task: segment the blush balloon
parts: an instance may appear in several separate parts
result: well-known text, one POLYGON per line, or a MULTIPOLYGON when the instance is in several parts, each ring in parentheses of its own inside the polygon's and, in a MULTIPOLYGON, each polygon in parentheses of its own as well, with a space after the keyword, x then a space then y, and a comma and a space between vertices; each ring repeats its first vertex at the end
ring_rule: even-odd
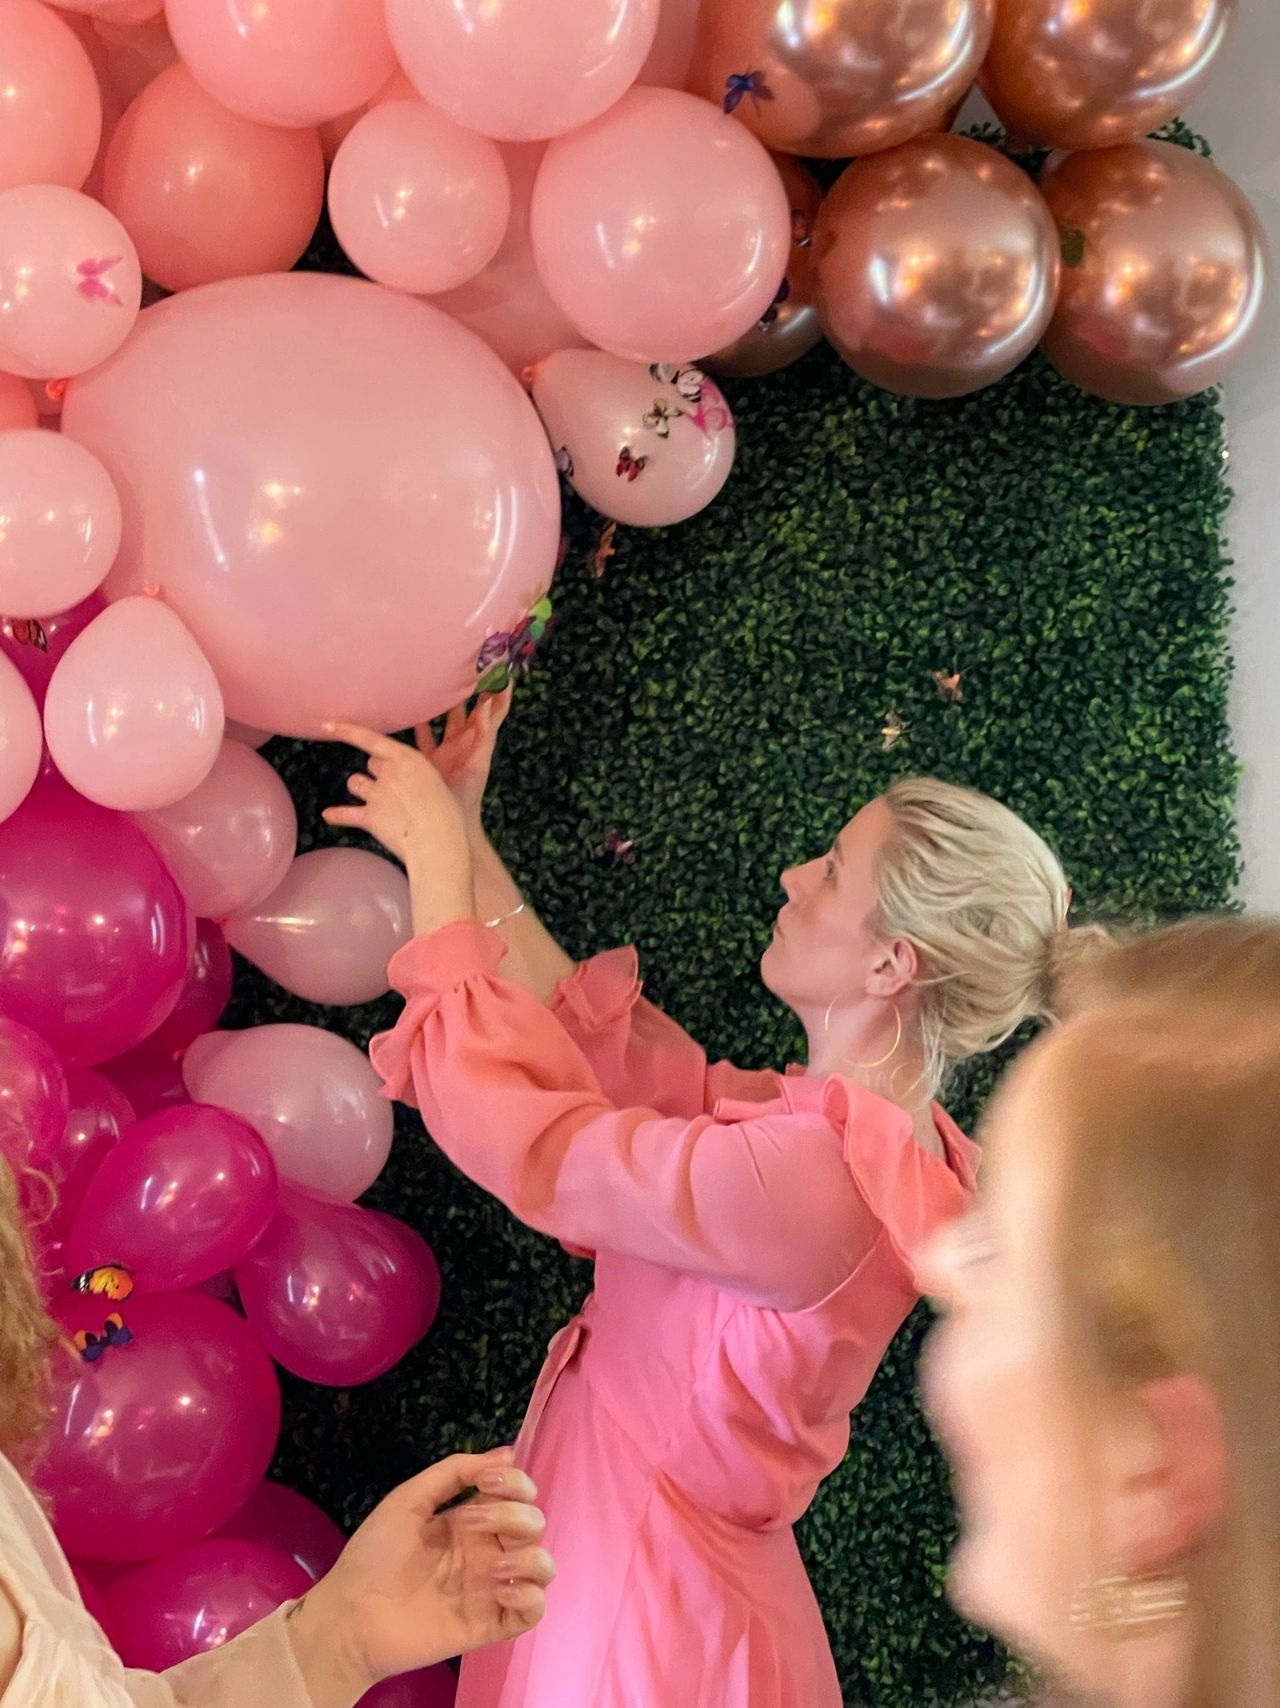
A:
POLYGON ((60 434, 34 429, 0 434, 0 607, 9 617, 32 618, 50 610, 64 610, 81 602, 97 589, 112 565, 120 543, 121 513, 119 498, 105 469, 90 452, 60 434))
POLYGON ((4 89, 0 107, 0 192, 22 185, 58 185, 78 190, 89 174, 98 146, 102 117, 98 85, 91 62, 70 28, 52 9, 34 0, 8 0, 0 9, 0 64, 3 68, 4 89))

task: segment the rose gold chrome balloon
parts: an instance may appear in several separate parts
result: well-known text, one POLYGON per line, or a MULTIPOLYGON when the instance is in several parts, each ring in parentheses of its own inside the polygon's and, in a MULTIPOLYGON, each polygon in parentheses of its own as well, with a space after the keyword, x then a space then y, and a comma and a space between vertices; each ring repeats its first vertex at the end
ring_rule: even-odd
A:
POLYGON ((827 196, 819 215, 815 244, 818 312, 827 335, 847 363, 866 380, 900 394, 936 398, 962 395, 992 383, 1013 369, 1039 342, 1053 311, 1060 268, 1057 237, 1052 220, 1032 181, 1000 153, 967 138, 943 135, 918 138, 893 151, 853 162, 827 196))
POLYGON ((881 151, 938 126, 976 77, 992 37, 996 0, 703 0, 691 87, 738 115, 769 147, 786 153, 835 158, 881 151))
POLYGON ((1238 187, 1209 161, 1172 143, 1143 142, 1067 155, 1047 169, 1040 186, 1060 230, 1064 263, 1058 307, 1041 347, 1059 372, 1088 391, 1119 404, 1152 405, 1185 398, 1220 382, 1260 319, 1267 266, 1265 240, 1255 211, 1238 187))
POLYGON ((999 0, 994 38, 980 81, 984 92, 1011 134, 1026 142, 1070 149, 1094 148, 1135 140, 1179 115, 1204 82, 1226 34, 1235 0, 999 0))
POLYGON ((758 377, 783 369, 811 350, 823 338, 813 299, 813 243, 815 224, 822 197, 821 189, 810 173, 788 156, 774 156, 790 204, 792 241, 787 271, 777 298, 758 323, 740 338, 704 360, 702 365, 719 374, 731 377, 758 377))

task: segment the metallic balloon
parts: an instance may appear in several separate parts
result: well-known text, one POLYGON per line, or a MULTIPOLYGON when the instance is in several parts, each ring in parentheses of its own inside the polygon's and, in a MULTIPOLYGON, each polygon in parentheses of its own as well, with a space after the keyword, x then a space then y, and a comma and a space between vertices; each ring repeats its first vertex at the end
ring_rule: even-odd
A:
POLYGON ((1060 373, 1090 392, 1117 403, 1149 406, 1188 397, 1220 382, 1260 319, 1269 259, 1257 214, 1239 188, 1209 161, 1177 145, 1148 141, 1069 155, 1050 165, 1040 186, 1060 231, 1064 264, 1058 307, 1041 347, 1060 373))
POLYGON ((821 340, 822 334, 813 299, 813 236, 822 193, 818 183, 806 169, 785 155, 774 158, 789 198, 791 213, 791 247, 787 270, 777 297, 757 323, 738 340, 705 359, 701 366, 728 377, 758 377, 783 369, 804 355, 821 340))
POLYGON ((981 88, 1012 135, 1025 142, 1070 149, 1096 148, 1138 139, 1181 113, 1205 80, 1227 32, 1235 0, 1000 0, 992 46, 981 76, 981 88))
POLYGON ((1004 156, 969 138, 945 135, 920 137, 895 150, 852 163, 828 194, 819 215, 815 243, 818 312, 827 336, 847 363, 866 380, 900 394, 936 398, 963 395, 990 384, 1014 368, 1038 344, 1053 311, 1060 268, 1057 231, 1032 181, 1004 156))
POLYGON ((837 159, 884 150, 938 126, 976 78, 992 35, 997 0, 703 0, 691 87, 735 113, 771 148, 793 154, 837 159))

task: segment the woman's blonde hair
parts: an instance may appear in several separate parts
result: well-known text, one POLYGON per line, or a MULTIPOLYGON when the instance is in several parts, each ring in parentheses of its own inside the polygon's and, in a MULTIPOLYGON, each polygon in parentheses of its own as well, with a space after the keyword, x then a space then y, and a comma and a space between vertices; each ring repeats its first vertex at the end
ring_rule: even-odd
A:
POLYGON ((35 1266, 13 1173, 0 1151, 0 1452, 21 1464, 29 1458, 50 1418, 48 1387, 53 1352, 60 1339, 43 1305, 37 1284, 35 1266))
POLYGON ((926 777, 896 781, 883 796, 893 823, 874 866, 879 905, 872 927, 878 936, 904 939, 915 948, 920 968, 920 1028, 929 1091, 937 1090, 950 1066, 998 1046, 1028 1018, 1054 1018, 1053 987, 1057 940, 1065 933, 1070 894, 1061 864, 1042 838, 1006 806, 983 794, 926 777))

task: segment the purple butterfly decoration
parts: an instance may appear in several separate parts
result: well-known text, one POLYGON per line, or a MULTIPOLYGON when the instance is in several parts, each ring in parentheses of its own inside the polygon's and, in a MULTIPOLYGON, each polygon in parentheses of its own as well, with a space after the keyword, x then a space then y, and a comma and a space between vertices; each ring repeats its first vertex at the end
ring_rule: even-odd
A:
POLYGON ((112 269, 120 264, 123 258, 118 256, 95 260, 85 260, 79 263, 76 269, 79 280, 77 287, 79 294, 87 300, 123 307, 122 300, 113 286, 105 276, 112 269))
POLYGON ((725 80, 725 94, 723 100, 723 109, 726 114, 733 114, 744 98, 749 97, 758 111, 760 100, 774 100, 774 95, 762 71, 752 70, 745 73, 728 75, 725 80))

